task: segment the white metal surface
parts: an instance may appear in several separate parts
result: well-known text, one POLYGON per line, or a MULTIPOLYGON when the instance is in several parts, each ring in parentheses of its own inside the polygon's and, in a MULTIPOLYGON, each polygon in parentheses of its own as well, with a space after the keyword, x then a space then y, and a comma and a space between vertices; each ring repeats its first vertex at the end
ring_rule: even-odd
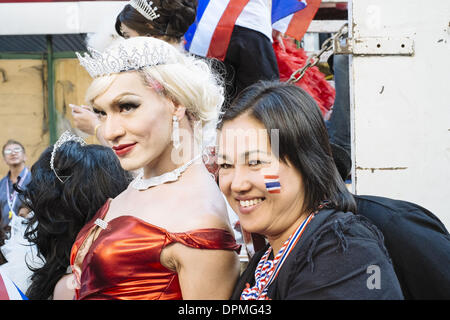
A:
POLYGON ((414 41, 414 56, 353 56, 350 65, 352 141, 352 156, 354 161, 352 189, 355 193, 385 196, 414 202, 427 208, 437 215, 450 230, 450 0, 437 0, 426 2, 419 0, 349 0, 349 23, 352 27, 350 37, 357 38, 408 38, 414 41))
POLYGON ((341 27, 341 26, 347 22, 347 20, 312 20, 311 23, 308 28, 308 32, 311 33, 334 33, 338 31, 341 27))

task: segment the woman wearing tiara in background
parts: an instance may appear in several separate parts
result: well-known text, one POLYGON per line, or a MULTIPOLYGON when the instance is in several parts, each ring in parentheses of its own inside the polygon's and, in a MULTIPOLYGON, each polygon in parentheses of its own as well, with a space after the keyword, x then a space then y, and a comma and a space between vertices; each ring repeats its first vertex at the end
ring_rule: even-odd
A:
POLYGON ((72 281, 73 277, 70 273, 70 250, 79 231, 94 215, 107 199, 116 196, 126 189, 130 181, 130 176, 121 166, 113 151, 107 147, 96 145, 88 145, 79 137, 73 135, 66 131, 54 145, 47 148, 33 165, 31 169, 32 179, 26 190, 20 192, 20 197, 23 202, 33 213, 28 223, 27 231, 25 235, 29 242, 36 245, 38 256, 43 263, 30 265, 32 271, 31 282, 26 293, 29 299, 35 300, 58 299, 72 299, 74 293, 72 281))
POLYGON ((206 63, 184 54, 164 41, 149 37, 136 37, 115 43, 101 55, 79 57, 81 63, 95 79, 88 90, 86 99, 101 119, 104 137, 115 151, 124 170, 143 170, 122 194, 107 202, 80 232, 72 249, 71 262, 79 287, 76 291, 76 299, 228 299, 239 274, 238 252, 240 248, 236 243, 229 225, 225 202, 216 184, 200 161, 201 129, 208 121, 216 122, 223 99, 223 89, 217 82, 206 63), (107 61, 117 61, 108 65, 107 61))
POLYGON ((167 42, 175 46, 184 51, 183 45, 184 35, 188 29, 195 21, 198 0, 189 1, 181 0, 155 0, 151 1, 141 0, 132 0, 124 7, 117 17, 115 25, 115 29, 119 35, 125 38, 140 36, 148 36, 158 38, 167 42))

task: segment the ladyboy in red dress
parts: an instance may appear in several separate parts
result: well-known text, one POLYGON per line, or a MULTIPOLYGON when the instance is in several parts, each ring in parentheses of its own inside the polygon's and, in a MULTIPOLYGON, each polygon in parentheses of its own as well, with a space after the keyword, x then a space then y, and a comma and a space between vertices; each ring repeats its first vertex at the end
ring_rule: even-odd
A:
POLYGON ((210 121, 217 121, 218 113, 223 100, 223 89, 217 82, 206 63, 186 55, 165 42, 151 37, 135 37, 116 42, 102 53, 91 51, 91 55, 79 56, 80 62, 94 79, 85 97, 101 121, 101 133, 120 159, 122 167, 127 170, 137 170, 141 172, 124 192, 106 203, 80 232, 71 252, 71 264, 76 280, 75 299, 228 299, 239 274, 238 245, 235 241, 228 220, 226 205, 218 187, 201 161, 202 127, 210 121))

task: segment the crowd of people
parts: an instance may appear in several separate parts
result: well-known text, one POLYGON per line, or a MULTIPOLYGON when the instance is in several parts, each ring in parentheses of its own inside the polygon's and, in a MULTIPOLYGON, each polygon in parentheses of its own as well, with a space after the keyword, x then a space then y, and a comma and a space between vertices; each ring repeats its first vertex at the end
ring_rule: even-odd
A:
MULTIPOLYGON (((300 86, 280 81, 270 35, 251 29, 244 18, 233 28, 229 49, 222 61, 189 53, 183 47, 183 37, 196 19, 197 1, 130 1, 116 18, 115 27, 120 37, 103 50, 89 49, 89 53, 77 57, 93 80, 86 93, 86 106, 72 106, 75 127, 97 137, 98 144, 87 145, 81 138, 69 131, 63 133, 55 144, 48 147, 30 169, 26 165, 25 147, 18 141, 8 140, 1 151, 10 171, 0 182, 1 219, 0 240, 0 282, 9 284, 0 288, 0 297, 40 300, 151 300, 209 299, 224 300, 362 299, 450 299, 450 235, 438 218, 427 210, 413 203, 380 197, 350 194, 345 183, 352 166, 348 150, 331 140, 318 102, 300 86), (247 248, 248 262, 243 269, 238 255, 247 248), (237 241, 236 228, 244 235, 245 241, 237 241), (248 53, 256 46, 263 48, 256 54, 248 53), (259 244, 247 240, 261 238, 259 244)), ((268 1, 251 1, 251 11, 268 1)))

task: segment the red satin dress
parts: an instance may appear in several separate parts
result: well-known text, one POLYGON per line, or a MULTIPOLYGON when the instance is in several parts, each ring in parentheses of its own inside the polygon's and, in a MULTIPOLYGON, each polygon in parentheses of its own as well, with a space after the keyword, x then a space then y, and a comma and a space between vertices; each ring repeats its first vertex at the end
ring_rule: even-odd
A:
POLYGON ((115 299, 132 300, 149 300, 153 299, 168 300, 174 299, 181 300, 182 296, 177 273, 166 268, 160 262, 160 255, 163 248, 168 245, 177 242, 192 248, 207 249, 232 250, 239 253, 241 246, 236 243, 233 235, 225 230, 212 228, 206 229, 199 229, 181 233, 173 233, 132 216, 120 216, 108 222, 106 228, 101 230, 95 239, 91 236, 94 232, 98 232, 100 227, 94 222, 98 219, 103 219, 108 211, 111 198, 99 210, 91 221, 86 224, 79 233, 71 251, 70 262, 79 286, 76 290, 76 299, 83 300, 115 299))

